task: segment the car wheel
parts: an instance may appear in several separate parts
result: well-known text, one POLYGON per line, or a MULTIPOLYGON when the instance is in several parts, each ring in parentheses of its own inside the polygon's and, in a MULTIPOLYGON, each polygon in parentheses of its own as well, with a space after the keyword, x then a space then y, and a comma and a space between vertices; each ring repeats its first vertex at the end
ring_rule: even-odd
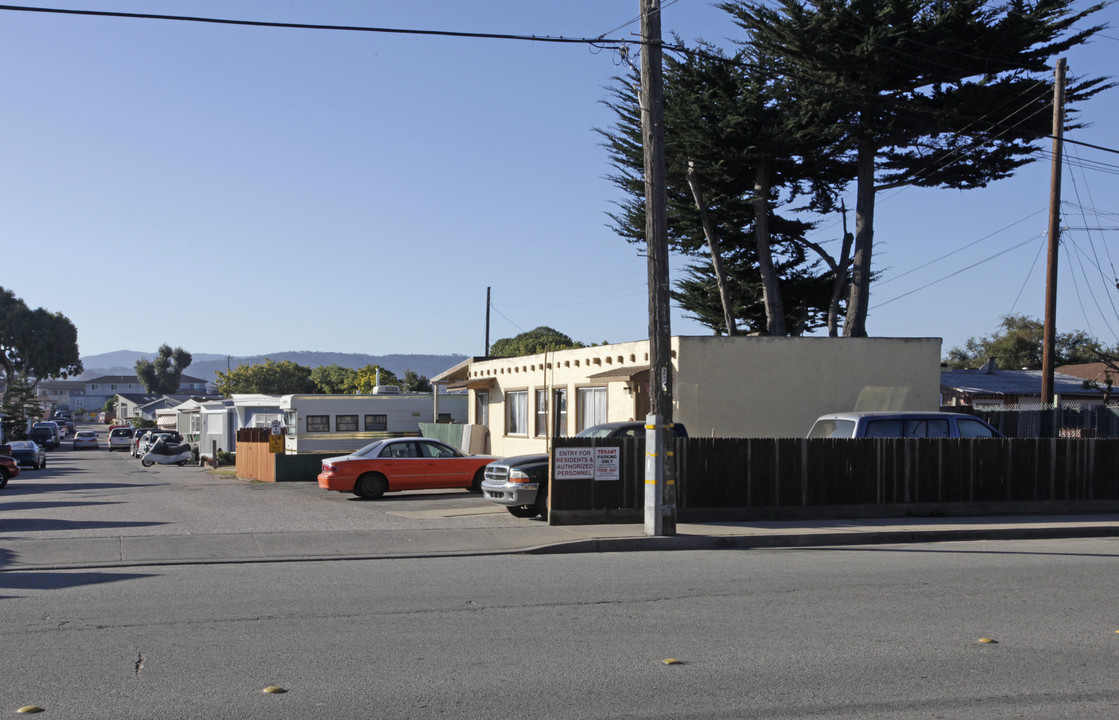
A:
POLYGON ((46 460, 45 457, 39 465, 39 469, 44 469, 46 466, 46 460))
POLYGON ((8 473, 6 469, 0 468, 0 489, 4 488, 8 482, 9 478, 8 473))
POLYGON ((376 499, 382 497, 387 488, 387 481, 384 476, 376 473, 368 473, 359 477, 356 482, 354 492, 360 497, 367 499, 376 499))
POLYGON ((475 474, 471 485, 466 489, 471 492, 476 493, 481 493, 481 484, 485 478, 485 473, 484 468, 479 468, 475 474))
POLYGON ((531 506, 510 506, 507 508, 510 514, 518 518, 531 518, 538 515, 535 505, 531 506))

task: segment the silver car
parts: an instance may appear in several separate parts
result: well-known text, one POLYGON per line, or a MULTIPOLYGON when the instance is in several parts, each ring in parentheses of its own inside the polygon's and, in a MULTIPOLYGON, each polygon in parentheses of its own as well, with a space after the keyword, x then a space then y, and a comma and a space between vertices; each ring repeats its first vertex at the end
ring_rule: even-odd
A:
POLYGON ((1002 433, 981 419, 961 413, 910 411, 885 411, 881 412, 849 412, 828 414, 817 419, 808 434, 807 438, 1004 438, 1002 433))

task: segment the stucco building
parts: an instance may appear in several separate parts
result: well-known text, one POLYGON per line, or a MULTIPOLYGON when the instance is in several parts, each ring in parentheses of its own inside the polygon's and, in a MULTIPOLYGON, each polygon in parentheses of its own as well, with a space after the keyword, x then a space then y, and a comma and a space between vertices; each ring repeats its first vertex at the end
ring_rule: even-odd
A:
MULTIPOLYGON (((734 437, 802 437, 820 414, 862 409, 936 410, 939 404, 941 339, 935 338, 677 337, 671 338, 674 420, 685 423, 691 436, 734 437)), ((649 342, 645 340, 509 358, 471 358, 431 379, 449 388, 467 388, 470 394, 469 422, 488 430, 488 452, 504 456, 545 451, 552 436, 572 435, 586 427, 606 421, 643 420, 649 411, 649 342)))

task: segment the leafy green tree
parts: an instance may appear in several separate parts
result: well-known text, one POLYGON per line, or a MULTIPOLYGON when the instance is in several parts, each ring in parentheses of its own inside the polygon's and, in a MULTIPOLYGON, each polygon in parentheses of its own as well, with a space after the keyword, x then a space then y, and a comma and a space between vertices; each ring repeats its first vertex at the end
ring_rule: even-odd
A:
MULTIPOLYGON (((1044 326, 1040 320, 1023 315, 1008 315, 1003 317, 998 330, 989 336, 968 339, 962 347, 955 347, 948 351, 946 361, 952 369, 976 368, 982 366, 991 358, 995 358, 997 367, 1008 369, 1042 369, 1044 326)), ((1095 338, 1082 331, 1058 333, 1055 339, 1055 353, 1054 366, 1094 362, 1104 362, 1115 353, 1108 350, 1095 338)))
POLYGON ((313 393, 317 390, 315 384, 311 377, 311 369, 288 360, 277 362, 267 358, 263 363, 239 366, 227 372, 217 371, 216 391, 226 397, 236 394, 254 393, 279 395, 313 393))
POLYGON ((404 390, 411 392, 432 392, 432 386, 429 380, 426 376, 420 375, 410 369, 406 369, 401 385, 404 390))
POLYGON ((7 402, 8 393, 17 374, 22 373, 31 383, 32 391, 42 379, 57 377, 65 378, 82 372, 77 340, 77 331, 72 322, 60 313, 52 313, 41 308, 32 310, 9 290, 0 287, 0 367, 4 372, 5 389, 0 404, 7 402))
MULTIPOLYGON (((761 332, 777 335, 798 334, 826 323, 834 271, 840 265, 805 237, 814 224, 776 213, 797 198, 822 213, 830 210, 846 176, 843 156, 828 150, 839 141, 831 128, 816 134, 797 110, 791 84, 775 72, 757 72, 757 66, 772 64, 747 48, 730 59, 713 46, 702 44, 681 60, 666 57, 664 91, 669 245, 674 251, 696 259, 690 266, 693 280, 704 277, 703 283, 678 282, 672 296, 688 312, 718 333, 761 332), (816 253, 822 253, 828 267, 821 265, 816 253), (713 303, 721 309, 717 315, 709 312, 713 303)), ((618 81, 607 104, 619 118, 612 132, 601 131, 617 171, 610 179, 629 196, 611 216, 616 231, 631 242, 645 243, 645 194, 637 74, 618 81)))
MULTIPOLYGON (((857 185, 852 276, 844 335, 865 336, 872 268, 873 218, 876 191, 909 185, 961 189, 977 188, 1011 175, 1017 168, 1039 157, 1035 143, 1050 134, 1052 72, 1048 66, 1053 57, 1086 41, 1103 27, 1084 24, 1103 4, 1094 4, 1075 12, 1072 0, 996 3, 979 0, 807 0, 780 0, 774 5, 737 0, 720 4, 748 34, 747 42, 759 53, 779 63, 781 73, 798 78, 798 106, 822 123, 844 129, 846 149, 854 154, 853 180, 857 185)), ((1066 103, 1075 104, 1112 85, 1104 79, 1070 79, 1065 86, 1066 103)))
POLYGON ((2 423, 4 435, 7 440, 22 440, 28 437, 27 431, 31 422, 41 417, 42 409, 34 390, 33 385, 23 373, 17 373, 12 379, 9 389, 8 397, 0 408, 0 412, 4 415, 2 423))
POLYGON ((165 344, 160 347, 154 360, 140 359, 135 363, 135 371, 138 378, 145 387, 149 393, 168 394, 178 393, 183 372, 192 362, 192 355, 180 347, 172 349, 169 345, 165 344))
POLYGON ((362 394, 372 393, 375 386, 400 386, 400 382, 393 372, 376 364, 369 364, 357 370, 357 376, 355 381, 356 391, 362 394))
POLYGON ((499 339, 491 345, 489 356, 493 358, 506 357, 514 357, 572 348, 581 348, 587 345, 573 340, 568 336, 552 328, 545 326, 541 326, 529 331, 525 332, 510 338, 499 339))
POLYGON ((316 387, 316 392, 326 394, 352 394, 357 392, 357 371, 351 368, 347 368, 336 364, 318 366, 311 371, 311 378, 316 387))

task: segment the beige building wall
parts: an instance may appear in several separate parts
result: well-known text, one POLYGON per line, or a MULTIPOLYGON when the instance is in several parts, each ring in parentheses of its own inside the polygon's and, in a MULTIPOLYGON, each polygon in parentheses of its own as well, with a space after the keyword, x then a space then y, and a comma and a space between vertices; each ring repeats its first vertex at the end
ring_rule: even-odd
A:
MULTIPOLYGON (((937 338, 826 338, 714 337, 673 337, 671 342, 674 379, 673 415, 694 436, 735 437, 803 437, 819 414, 860 409, 936 410, 939 406, 941 340, 937 338)), ((519 357, 470 362, 460 377, 447 377, 470 387, 469 422, 489 427, 490 453, 501 456, 544 452, 554 432, 555 390, 566 390, 567 411, 562 433, 572 435, 588 424, 580 411, 580 390, 600 387, 605 394, 607 421, 644 420, 640 397, 645 377, 633 375, 648 367, 648 340, 519 357), (527 415, 525 432, 509 433, 508 397, 521 391, 526 394, 527 415), (545 390, 548 403, 545 432, 537 431, 537 390, 545 390), (481 398, 489 420, 482 418, 481 398)))
POLYGON ((740 437, 805 437, 815 419, 825 413, 858 410, 937 410, 939 406, 941 339, 935 338, 808 338, 750 336, 741 338, 687 337, 673 339, 679 355, 675 389, 677 419, 685 422, 691 436, 740 437))
POLYGON ((489 428, 490 453, 506 457, 520 454, 544 452, 555 433, 555 390, 566 391, 567 411, 562 434, 573 435, 585 425, 579 409, 580 389, 601 388, 606 394, 607 416, 609 421, 635 419, 636 405, 635 393, 624 377, 592 378, 595 374, 648 366, 648 340, 560 351, 555 353, 470 362, 467 380, 471 385, 469 423, 484 424, 489 428), (527 433, 507 434, 508 419, 506 396, 514 392, 525 392, 527 396, 527 433), (548 403, 545 432, 537 432, 537 390, 545 391, 548 403), (480 394, 487 396, 488 422, 482 422, 478 399, 480 394))

